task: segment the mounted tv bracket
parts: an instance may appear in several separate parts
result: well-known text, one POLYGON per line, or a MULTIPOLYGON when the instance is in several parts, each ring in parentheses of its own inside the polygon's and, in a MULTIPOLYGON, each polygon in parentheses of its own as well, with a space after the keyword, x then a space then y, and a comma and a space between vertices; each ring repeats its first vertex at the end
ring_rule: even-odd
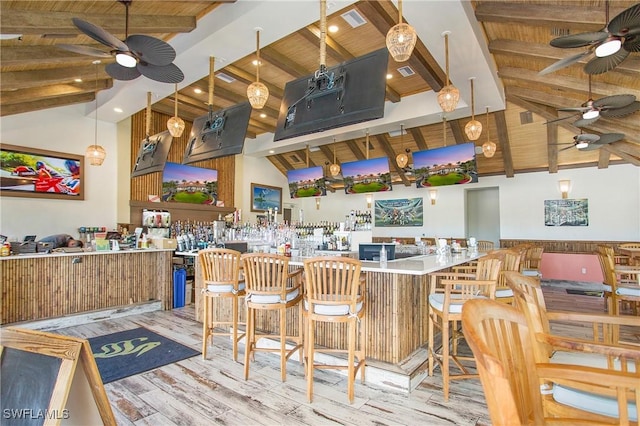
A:
POLYGON ((308 87, 303 97, 294 103, 288 108, 286 120, 284 126, 286 128, 295 124, 296 111, 299 103, 306 100, 306 108, 311 110, 315 99, 330 95, 335 94, 337 102, 336 109, 340 114, 344 114, 344 103, 343 103, 346 80, 346 70, 344 66, 340 66, 339 70, 333 70, 328 73, 325 65, 321 65, 319 70, 308 80, 308 87))
POLYGON ((137 167, 141 161, 145 161, 147 154, 151 156, 151 165, 153 165, 153 156, 157 150, 158 146, 161 142, 161 138, 160 134, 154 142, 148 134, 145 140, 142 145, 141 154, 136 161, 135 167, 137 167))

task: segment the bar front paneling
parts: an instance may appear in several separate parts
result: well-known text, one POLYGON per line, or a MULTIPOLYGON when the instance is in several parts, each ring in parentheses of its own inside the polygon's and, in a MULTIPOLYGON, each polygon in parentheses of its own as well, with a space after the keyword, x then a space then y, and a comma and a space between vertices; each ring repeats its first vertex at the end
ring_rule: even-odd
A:
POLYGON ((2 309, 1 318, 2 324, 51 318, 155 300, 160 300, 164 309, 170 309, 172 305, 173 288, 171 269, 172 252, 167 250, 143 250, 101 253, 50 254, 2 258, 0 272, 0 280, 2 288, 2 309))

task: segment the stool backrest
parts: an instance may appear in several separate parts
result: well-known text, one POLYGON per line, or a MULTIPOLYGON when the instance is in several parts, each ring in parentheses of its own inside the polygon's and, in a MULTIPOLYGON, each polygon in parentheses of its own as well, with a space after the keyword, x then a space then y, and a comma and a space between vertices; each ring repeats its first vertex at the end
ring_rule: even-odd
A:
POLYGON ((352 304, 353 311, 354 313, 356 304, 363 295, 359 294, 361 263, 359 260, 345 257, 316 257, 304 260, 305 288, 306 299, 310 303, 319 303, 327 305, 339 305, 352 304))
POLYGON ((247 293, 270 295, 268 294, 280 294, 284 295, 286 292, 287 280, 289 276, 289 257, 277 254, 265 253, 247 253, 242 256, 247 293))
POLYGON ((205 289, 209 284, 220 285, 233 285, 236 291, 238 288, 239 274, 241 262, 241 253, 235 250, 219 248, 211 248, 198 251, 198 260, 202 272, 203 282, 205 289))

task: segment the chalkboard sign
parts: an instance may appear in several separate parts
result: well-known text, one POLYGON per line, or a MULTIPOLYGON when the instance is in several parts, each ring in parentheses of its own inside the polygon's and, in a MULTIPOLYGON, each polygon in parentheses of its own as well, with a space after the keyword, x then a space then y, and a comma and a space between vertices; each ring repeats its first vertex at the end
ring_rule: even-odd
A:
POLYGON ((88 340, 24 329, 10 328, 2 331, 0 350, 0 375, 2 379, 0 386, 1 425, 28 425, 95 424, 116 425, 115 419, 89 345, 88 340))

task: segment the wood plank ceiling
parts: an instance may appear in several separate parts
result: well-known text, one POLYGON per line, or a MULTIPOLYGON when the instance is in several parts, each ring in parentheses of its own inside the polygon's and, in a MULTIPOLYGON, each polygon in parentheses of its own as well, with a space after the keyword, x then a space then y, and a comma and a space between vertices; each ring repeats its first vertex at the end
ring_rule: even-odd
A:
MULTIPOLYGON (((574 126, 576 114, 557 112, 558 107, 578 107, 589 99, 588 79, 582 68, 584 61, 547 75, 538 75, 539 71, 558 60, 576 54, 580 49, 560 49, 549 46, 549 41, 558 35, 601 30, 606 20, 604 1, 560 1, 533 0, 529 1, 480 1, 471 2, 506 96, 506 109, 486 114, 484 105, 475 105, 476 118, 486 127, 476 145, 480 146, 489 138, 499 146, 493 158, 478 155, 479 176, 496 175, 513 176, 518 173, 548 170, 551 174, 563 168, 582 167, 605 168, 614 163, 629 163, 640 167, 640 112, 617 119, 604 117, 581 129, 574 126), (580 131, 587 133, 625 133, 624 139, 593 151, 579 151, 569 145, 580 131), (546 121, 559 117, 575 117, 546 125, 546 121)), ((116 1, 1 1, 1 34, 21 34, 20 39, 3 39, 0 43, 0 114, 4 116, 59 106, 93 101, 96 90, 109 90, 114 84, 101 66, 97 74, 91 58, 56 48, 58 43, 83 44, 102 49, 100 45, 80 33, 71 22, 71 17, 79 17, 103 27, 120 38, 124 38, 124 6, 116 1)), ((247 132, 247 144, 256 136, 274 131, 285 84, 289 81, 313 73, 318 67, 319 21, 261 48, 260 80, 270 89, 270 97, 263 111, 253 111, 247 132)), ((359 1, 345 10, 338 10, 328 15, 327 24, 339 26, 339 31, 327 35, 327 65, 331 66, 384 47, 387 30, 397 22, 398 13, 394 3, 385 1, 359 1), (367 23, 353 29, 340 15, 354 8, 367 23)), ((140 1, 130 5, 130 33, 146 34, 170 41, 175 34, 193 31, 201 17, 216 12, 222 1, 140 1)), ((412 176, 396 166, 394 159, 399 152, 424 150, 467 141, 463 128, 470 117, 405 129, 406 135, 370 134, 370 157, 390 157, 394 179, 409 186, 412 176)), ((396 104, 408 96, 429 91, 439 91, 445 84, 444 64, 439 64, 429 51, 429 43, 420 39, 410 60, 401 64, 389 59, 386 101, 396 104), (404 78, 397 70, 408 65, 415 74, 404 78)), ((290 169, 318 165, 328 167, 335 155, 338 163, 359 160, 367 157, 363 137, 270 155, 269 160, 283 173, 290 169)), ((246 87, 255 80, 254 52, 218 70, 214 93, 214 109, 224 108, 246 100, 246 87)), ((619 94, 631 94, 640 99, 640 54, 634 52, 614 70, 592 77, 592 99, 619 94)), ((208 71, 204 69, 202 78, 182 87, 178 94, 180 116, 187 121, 207 113, 208 71)), ((152 109, 173 115, 175 98, 171 95, 156 102, 152 109)), ((633 5, 633 1, 616 1, 610 3, 610 17, 633 5)), ((470 85, 468 80, 451 82, 460 88, 470 85)), ((412 18, 404 16, 410 25, 412 18)))

